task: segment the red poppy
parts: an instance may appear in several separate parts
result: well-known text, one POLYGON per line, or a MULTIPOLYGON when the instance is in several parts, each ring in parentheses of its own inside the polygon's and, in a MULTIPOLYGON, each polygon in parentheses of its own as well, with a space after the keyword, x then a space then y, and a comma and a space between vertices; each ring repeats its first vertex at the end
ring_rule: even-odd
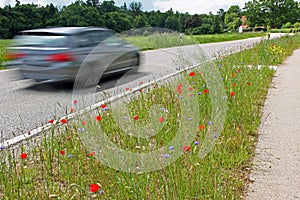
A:
POLYGON ((206 88, 203 92, 204 94, 208 94, 209 92, 208 88, 207 90, 206 88))
POLYGON ((70 111, 72 113, 76 110, 73 108, 71 108, 70 111))
POLYGON ((53 121, 55 120, 51 119, 47 122, 53 124, 55 122, 53 121))
POLYGON ((165 118, 164 117, 160 117, 159 120, 160 124, 161 123, 165 121, 165 118))
POLYGON ((233 77, 236 75, 233 73, 230 75, 233 77))
POLYGON ((128 87, 124 90, 129 91, 130 91, 132 90, 128 87))
POLYGON ((82 121, 82 125, 85 125, 87 122, 86 121, 82 121))
POLYGON ((73 104, 77 104, 78 102, 78 100, 74 100, 73 103, 73 104))
POLYGON ((142 85, 144 82, 142 81, 138 84, 142 85))
POLYGON ((184 146, 183 149, 183 151, 187 152, 190 151, 191 147, 190 149, 190 146, 184 146))
POLYGON ((62 119, 59 121, 63 124, 66 124, 67 123, 67 119, 62 119))
POLYGON ((182 84, 178 84, 177 88, 177 92, 180 94, 182 94, 182 84))
POLYGON ((240 73, 241 71, 241 69, 238 69, 237 72, 240 73))
POLYGON ((231 92, 230 95, 230 97, 233 97, 235 94, 235 92, 231 92))
POLYGON ((27 158, 27 154, 26 153, 22 153, 20 156, 21 159, 26 159, 27 158))
POLYGON ((196 73, 194 72, 190 72, 189 75, 190 76, 192 77, 195 76, 196 73))
POLYGON ((247 82, 248 85, 251 85, 251 82, 247 82))
POLYGON ((234 87, 238 85, 236 84, 235 82, 233 85, 234 87))
POLYGON ((101 106, 102 109, 105 109, 106 107, 105 103, 104 105, 103 103, 101 106))
POLYGON ((132 118, 135 120, 138 120, 139 117, 136 115, 132 118))
POLYGON ((60 155, 65 155, 65 150, 60 150, 59 154, 60 152, 60 155))
POLYGON ((100 185, 97 183, 93 183, 95 184, 90 184, 90 192, 95 193, 99 191, 100 189, 100 185))
POLYGON ((192 92, 191 94, 190 92, 189 96, 193 96, 192 92))
POLYGON ((199 128, 201 130, 202 130, 206 127, 204 125, 200 125, 199 128))
POLYGON ((95 119, 97 120, 95 121, 101 121, 102 119, 102 117, 98 115, 98 117, 97 115, 95 119))
POLYGON ((88 156, 92 156, 91 157, 95 156, 96 153, 97 152, 93 151, 89 153, 88 156))
POLYGON ((191 87, 190 88, 189 86, 189 90, 192 91, 195 89, 191 87))

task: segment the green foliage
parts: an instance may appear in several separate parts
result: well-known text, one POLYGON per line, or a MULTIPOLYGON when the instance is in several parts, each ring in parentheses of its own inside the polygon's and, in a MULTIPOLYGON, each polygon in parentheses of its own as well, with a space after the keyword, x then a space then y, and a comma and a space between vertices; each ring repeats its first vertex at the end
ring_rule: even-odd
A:
POLYGON ((5 59, 6 47, 10 44, 11 40, 0 40, 0 69, 4 69, 4 68, 1 64, 4 60, 5 62, 5 59))
POLYGON ((105 27, 115 30, 117 32, 122 32, 133 28, 133 20, 131 16, 124 14, 126 13, 114 12, 110 12, 104 14, 105 27))
POLYGON ((288 33, 286 34, 290 33, 299 32, 300 30, 300 29, 292 28, 287 28, 285 29, 270 29, 270 32, 273 33, 288 33))
POLYGON ((101 14, 106 13, 112 12, 116 12, 120 9, 116 6, 115 7, 115 2, 113 0, 109 0, 107 1, 103 1, 100 6, 99 9, 99 10, 101 14))
POLYGON ((226 12, 224 21, 226 25, 228 31, 233 32, 237 32, 238 28, 241 24, 241 11, 239 7, 240 6, 231 6, 227 12, 226 12))
POLYGON ((22 4, 18 1, 13 8, 10 5, 0 8, 0 39, 10 39, 24 29, 29 29, 56 26, 102 26, 111 28, 118 32, 134 28, 147 27, 149 26, 154 27, 166 28, 189 34, 209 34, 222 33, 226 31, 236 32, 241 24, 241 16, 244 15, 248 18, 244 23, 253 28, 256 27, 287 28, 291 27, 299 21, 300 8, 295 0, 276 0, 271 3, 267 0, 253 0, 246 3, 243 10, 236 5, 233 5, 226 11, 220 8, 216 15, 211 13, 207 14, 197 14, 191 15, 188 13, 184 13, 175 12, 171 9, 165 12, 158 11, 143 11, 143 6, 141 2, 134 1, 129 4, 124 3, 122 6, 118 7, 113 0, 107 0, 103 1, 95 0, 75 0, 70 5, 59 8, 55 7, 52 3, 45 6, 39 6, 36 4, 22 4))
POLYGON ((296 22, 294 25, 294 29, 295 28, 299 29, 300 27, 300 22, 296 22))
POLYGON ((179 21, 176 17, 175 15, 172 15, 168 16, 165 22, 165 28, 171 29, 174 30, 179 30, 179 21))
POLYGON ((272 1, 266 0, 254 0, 247 2, 245 5, 245 14, 247 17, 251 26, 253 27, 256 26, 266 26, 268 25, 272 27, 270 28, 280 28, 284 25, 289 22, 294 23, 298 21, 299 11, 299 6, 297 1, 291 0, 276 0, 272 1))
POLYGON ((289 28, 293 28, 293 26, 291 22, 288 22, 282 26, 282 29, 289 28))
POLYGON ((134 26, 137 28, 141 28, 145 27, 149 25, 147 18, 143 15, 139 15, 135 17, 134 20, 134 26))
POLYGON ((64 9, 60 12, 58 18, 57 16, 57 21, 60 26, 103 26, 104 22, 100 15, 98 11, 95 7, 91 7, 86 5, 79 2, 75 2, 75 3, 63 8, 64 9))

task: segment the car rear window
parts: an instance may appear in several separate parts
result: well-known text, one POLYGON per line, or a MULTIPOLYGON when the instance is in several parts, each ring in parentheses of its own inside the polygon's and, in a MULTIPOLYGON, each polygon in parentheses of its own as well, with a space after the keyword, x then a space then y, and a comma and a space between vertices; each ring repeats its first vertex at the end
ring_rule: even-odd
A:
POLYGON ((19 35, 14 38, 14 40, 12 46, 24 46, 43 47, 64 47, 68 46, 68 40, 67 36, 61 35, 19 35))

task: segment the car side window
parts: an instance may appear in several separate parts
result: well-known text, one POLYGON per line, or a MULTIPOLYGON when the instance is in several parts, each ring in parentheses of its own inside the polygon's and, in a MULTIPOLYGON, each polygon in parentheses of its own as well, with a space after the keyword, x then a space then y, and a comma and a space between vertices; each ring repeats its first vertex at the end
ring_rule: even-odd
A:
POLYGON ((124 45, 126 42, 117 36, 115 35, 114 35, 110 37, 105 40, 104 43, 106 46, 117 46, 124 45))
POLYGON ((113 33, 109 31, 88 31, 90 32, 86 32, 79 35, 78 34, 75 41, 77 44, 77 46, 82 47, 91 47, 96 46, 100 43, 107 39, 108 38, 113 35, 113 33))

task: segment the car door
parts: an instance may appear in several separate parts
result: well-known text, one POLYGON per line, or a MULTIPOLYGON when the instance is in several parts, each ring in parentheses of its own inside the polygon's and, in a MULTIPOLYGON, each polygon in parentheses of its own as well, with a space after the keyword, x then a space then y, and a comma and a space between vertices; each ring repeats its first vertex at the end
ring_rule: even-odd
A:
POLYGON ((103 49, 108 66, 105 72, 105 76, 106 75, 123 72, 132 68, 135 59, 137 59, 137 54, 136 50, 133 45, 131 45, 116 35, 114 35, 104 40, 101 44, 101 48, 103 49))

